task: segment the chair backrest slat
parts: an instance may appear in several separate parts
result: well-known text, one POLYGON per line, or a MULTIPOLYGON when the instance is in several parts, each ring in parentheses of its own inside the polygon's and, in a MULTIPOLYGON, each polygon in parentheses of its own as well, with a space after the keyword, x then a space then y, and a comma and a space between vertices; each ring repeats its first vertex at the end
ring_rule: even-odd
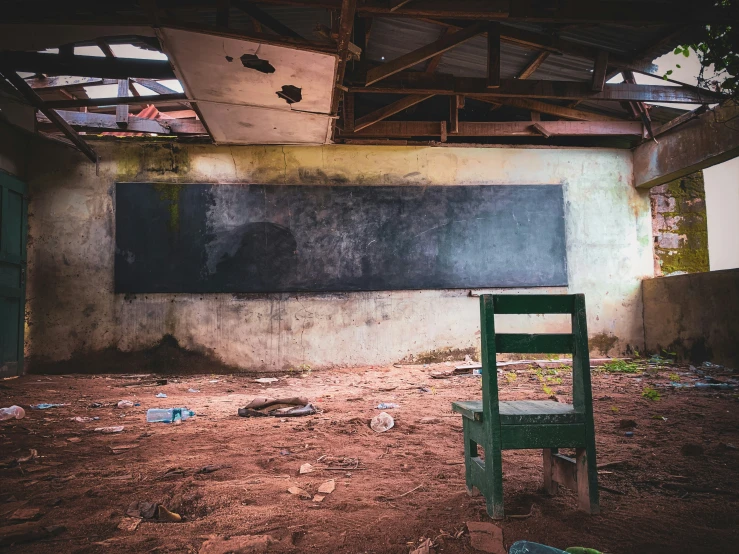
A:
POLYGON ((573 295, 530 295, 493 295, 493 305, 495 314, 571 314, 575 311, 573 295))
POLYGON ((572 334, 496 334, 495 339, 496 349, 497 353, 545 354, 551 353, 564 354, 572 354, 574 342, 572 334))

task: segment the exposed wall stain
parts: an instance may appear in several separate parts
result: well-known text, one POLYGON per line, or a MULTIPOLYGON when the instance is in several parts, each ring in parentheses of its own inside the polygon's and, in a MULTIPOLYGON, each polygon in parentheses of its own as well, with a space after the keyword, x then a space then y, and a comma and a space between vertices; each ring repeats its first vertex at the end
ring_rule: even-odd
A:
POLYGON ((216 358, 212 352, 204 351, 197 352, 183 348, 174 336, 167 334, 154 346, 147 349, 130 352, 122 351, 115 347, 89 352, 76 352, 69 359, 61 361, 51 361, 41 358, 30 357, 26 366, 28 374, 58 374, 81 373, 89 374, 110 373, 130 373, 134 372, 149 373, 213 373, 217 374, 250 373, 247 370, 226 364, 216 358))
POLYGON ((603 355, 608 355, 608 352, 615 346, 619 339, 615 335, 610 335, 604 332, 604 333, 597 334, 589 337, 589 346, 591 351, 595 350, 599 351, 603 355))
POLYGON ((154 185, 162 202, 168 202, 169 220, 169 227, 171 232, 178 232, 180 223, 180 198, 181 186, 175 183, 158 183, 154 185))
POLYGON ((421 364, 438 363, 448 361, 455 361, 464 360, 468 355, 475 361, 479 360, 478 352, 476 347, 459 348, 451 347, 445 347, 443 348, 422 352, 416 355, 411 354, 403 359, 402 361, 421 364))

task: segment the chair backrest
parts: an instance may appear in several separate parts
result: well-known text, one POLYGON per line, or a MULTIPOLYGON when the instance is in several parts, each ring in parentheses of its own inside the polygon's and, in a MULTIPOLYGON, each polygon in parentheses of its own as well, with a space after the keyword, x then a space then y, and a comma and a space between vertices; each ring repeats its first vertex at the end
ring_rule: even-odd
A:
POLYGON ((494 425, 499 423, 498 391, 496 353, 542 354, 547 353, 571 354, 573 362, 573 404, 576 411, 584 413, 592 412, 590 369, 585 303, 584 294, 566 295, 487 295, 480 296, 483 388, 483 413, 494 425), (567 334, 495 334, 495 314, 571 314, 572 332, 567 334))

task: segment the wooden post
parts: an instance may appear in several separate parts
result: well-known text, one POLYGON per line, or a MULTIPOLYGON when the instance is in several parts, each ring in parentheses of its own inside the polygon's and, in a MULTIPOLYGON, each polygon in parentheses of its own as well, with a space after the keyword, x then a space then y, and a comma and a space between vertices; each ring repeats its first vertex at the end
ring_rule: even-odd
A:
MULTIPOLYGON (((116 123, 121 127, 126 127, 128 124, 129 109, 127 104, 116 105, 116 123)), ((118 81, 118 91, 117 93, 118 97, 127 97, 129 90, 129 79, 122 79, 118 81)))
POLYGON ((487 32, 488 47, 487 72, 487 88, 498 88, 500 85, 500 33, 500 23, 496 22, 489 22, 487 32))
POLYGON ((609 55, 607 51, 603 51, 599 51, 596 59, 594 65, 592 88, 593 91, 599 92, 604 90, 605 86, 609 55))
POLYGON ((458 105, 457 100, 457 96, 449 96, 449 104, 450 110, 449 119, 450 117, 449 133, 454 134, 458 134, 459 130, 458 105))

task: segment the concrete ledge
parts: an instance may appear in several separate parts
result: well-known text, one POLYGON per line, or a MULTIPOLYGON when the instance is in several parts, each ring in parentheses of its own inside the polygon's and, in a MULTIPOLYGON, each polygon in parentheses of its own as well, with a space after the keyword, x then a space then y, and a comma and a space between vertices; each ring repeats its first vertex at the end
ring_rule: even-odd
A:
POLYGON ((677 353, 680 360, 698 363, 707 361, 739 369, 739 273, 739 269, 726 270, 658 278, 644 280, 642 285, 644 312, 645 341, 648 352, 660 352, 662 348, 677 353))

